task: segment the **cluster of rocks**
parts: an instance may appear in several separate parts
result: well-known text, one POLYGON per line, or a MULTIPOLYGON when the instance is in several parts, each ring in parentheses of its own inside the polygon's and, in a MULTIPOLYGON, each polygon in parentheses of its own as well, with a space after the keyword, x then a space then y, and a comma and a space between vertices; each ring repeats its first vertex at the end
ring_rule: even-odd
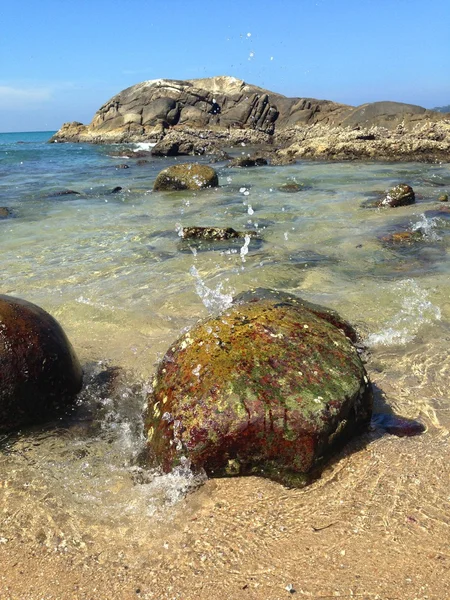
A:
MULTIPOLYGON (((372 411, 372 390, 356 346, 355 331, 333 311, 309 304, 296 297, 270 290, 253 290, 237 297, 231 308, 221 315, 197 326, 173 344, 160 365, 149 398, 146 425, 149 440, 146 463, 161 465, 167 472, 182 460, 189 460, 194 468, 203 468, 213 475, 256 473, 292 485, 303 484, 307 474, 317 467, 332 450, 368 425, 372 411)), ((0 362, 2 381, 0 392, 0 433, 51 419, 73 405, 82 384, 82 369, 71 345, 60 326, 47 312, 35 305, 17 298, 0 295, 0 362)), ((237 233, 229 230, 224 234, 233 236, 237 233)), ((186 235, 195 234, 187 229, 186 235)))
POLYGON ((121 143, 148 141, 158 142, 152 153, 159 156, 218 154, 239 143, 266 146, 277 150, 279 160, 300 158, 349 160, 355 159, 410 160, 438 161, 448 159, 450 148, 450 124, 449 115, 413 105, 393 102, 376 102, 354 107, 325 100, 306 98, 291 98, 251 85, 232 77, 223 76, 203 79, 180 81, 162 79, 143 82, 120 92, 100 108, 89 125, 73 122, 64 124, 50 141, 58 142, 121 143))
MULTIPOLYGON (((371 386, 358 351, 357 336, 353 328, 333 311, 304 301, 297 297, 273 290, 256 289, 239 295, 225 312, 199 324, 172 345, 160 364, 149 396, 146 423, 148 446, 142 457, 146 464, 157 465, 168 471, 184 461, 215 476, 257 474, 294 486, 303 485, 333 451, 367 426, 371 419, 373 398, 371 386)), ((70 343, 58 323, 40 307, 19 299, 0 295, 0 433, 52 418, 73 405, 82 384, 82 370, 70 343)), ((199 190, 218 187, 218 173, 211 166, 195 163, 173 165, 158 174, 153 191, 199 190)), ((257 235, 254 231, 237 231, 229 227, 222 228, 193 226, 181 229, 177 234, 184 240, 206 240, 213 243, 229 240, 248 239, 257 235)), ((415 192, 408 184, 399 184, 378 197, 371 206, 396 208, 415 202, 415 192)), ((422 431, 424 427, 404 420, 400 422, 385 417, 383 427, 414 434, 422 431)), ((268 162, 256 155, 250 159, 229 163, 236 167, 262 166, 268 162)), ((298 184, 285 184, 285 192, 294 193, 303 189, 298 184)), ((77 194, 73 189, 54 193, 55 197, 77 194)))

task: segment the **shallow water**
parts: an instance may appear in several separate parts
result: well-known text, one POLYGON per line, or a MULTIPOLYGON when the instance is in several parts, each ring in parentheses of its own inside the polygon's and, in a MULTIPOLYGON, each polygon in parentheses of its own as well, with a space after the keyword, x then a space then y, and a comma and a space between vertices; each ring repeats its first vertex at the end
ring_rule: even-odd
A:
MULTIPOLYGON (((450 190, 450 165, 357 163, 298 163, 290 166, 231 169, 218 162, 220 188, 198 192, 152 193, 152 185, 157 172, 177 159, 153 159, 139 167, 134 159, 110 156, 117 146, 49 145, 23 134, 24 145, 15 138, 0 135, 0 205, 12 210, 11 218, 0 220, 2 259, 2 293, 27 299, 45 308, 60 321, 86 369, 86 385, 74 416, 47 427, 3 437, 0 458, 0 488, 4 518, 0 527, 0 540, 15 536, 38 542, 61 552, 95 543, 116 545, 118 538, 140 545, 151 531, 163 539, 180 498, 203 481, 194 479, 187 469, 164 477, 138 470, 132 463, 143 444, 141 415, 156 363, 174 339, 198 320, 227 306, 233 295, 255 286, 281 289, 333 308, 358 327, 370 349, 368 370, 377 388, 377 406, 423 420, 432 435, 442 436, 450 426, 448 387, 450 364, 448 349, 450 337, 450 215, 436 199, 450 190), (257 230, 263 243, 242 240, 205 251, 180 240, 179 227, 194 225, 230 226, 238 230, 257 230), (363 200, 402 181, 412 186, 419 197, 415 205, 393 209, 362 209, 363 200), (123 368, 115 392, 108 394, 98 392, 94 377, 109 365, 123 368), (382 238, 393 232, 408 230, 423 232, 420 241, 406 246, 387 244, 382 238), (306 184, 303 191, 288 194, 277 189, 288 181, 306 184), (71 189, 78 195, 51 196, 54 192, 71 189), (117 194, 109 193, 117 186, 124 188, 117 194), (127 162, 129 169, 115 168, 127 162)), ((247 152, 241 146, 234 153, 247 152)))

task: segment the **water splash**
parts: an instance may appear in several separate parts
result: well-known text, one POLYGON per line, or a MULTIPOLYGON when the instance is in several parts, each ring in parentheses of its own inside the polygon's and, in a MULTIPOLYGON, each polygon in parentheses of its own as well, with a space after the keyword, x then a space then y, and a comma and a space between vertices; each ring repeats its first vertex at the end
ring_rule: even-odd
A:
POLYGON ((410 226, 413 232, 420 232, 423 236, 425 238, 431 241, 438 241, 442 238, 436 233, 435 229, 439 224, 439 220, 437 217, 427 218, 423 212, 420 216, 420 220, 410 226))
POLYGON ((395 289, 401 301, 401 306, 400 310, 380 332, 374 333, 368 336, 367 343, 370 346, 385 345, 385 346, 396 345, 402 345, 412 341, 422 325, 441 319, 441 313, 440 308, 432 304, 428 299, 428 292, 422 289, 414 279, 408 279, 399 282, 395 289))
POLYGON ((223 284, 220 282, 215 289, 209 288, 204 282, 195 266, 191 266, 190 271, 191 276, 195 278, 195 285, 196 291, 203 303, 210 313, 215 313, 223 311, 231 306, 233 298, 233 291, 229 293, 222 293, 223 284))
POLYGON ((244 244, 241 248, 240 251, 240 255, 243 263, 244 261, 245 263, 246 259, 245 257, 248 253, 248 250, 250 242, 250 237, 247 233, 244 238, 244 244))

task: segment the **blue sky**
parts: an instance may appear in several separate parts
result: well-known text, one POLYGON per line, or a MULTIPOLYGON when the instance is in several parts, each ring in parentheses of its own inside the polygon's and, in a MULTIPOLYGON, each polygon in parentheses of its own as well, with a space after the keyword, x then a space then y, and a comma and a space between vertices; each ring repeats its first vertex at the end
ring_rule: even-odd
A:
POLYGON ((26 0, 18 2, 2 2, 0 10, 0 131, 54 130, 66 121, 90 122, 97 108, 121 90, 146 79, 165 78, 185 79, 229 74, 285 95, 328 99, 353 105, 380 100, 391 100, 433 107, 450 103, 450 6, 447 0, 281 0, 277 1, 247 0, 221 2, 198 0, 39 0, 26 0))

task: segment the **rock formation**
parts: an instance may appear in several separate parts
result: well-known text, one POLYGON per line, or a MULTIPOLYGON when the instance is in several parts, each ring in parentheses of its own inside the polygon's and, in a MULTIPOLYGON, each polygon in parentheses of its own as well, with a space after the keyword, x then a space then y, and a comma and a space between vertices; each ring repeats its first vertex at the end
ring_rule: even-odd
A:
POLYGON ((161 79, 145 81, 124 90, 112 98, 99 109, 88 126, 77 122, 65 123, 50 141, 59 142, 120 143, 147 141, 161 142, 153 154, 163 156, 185 154, 214 154, 220 149, 243 141, 254 144, 271 143, 286 154, 278 156, 278 164, 293 158, 349 159, 434 160, 447 160, 450 153, 450 126, 449 115, 413 105, 393 102, 376 102, 354 107, 325 100, 306 98, 289 98, 228 76, 181 81, 161 79))

